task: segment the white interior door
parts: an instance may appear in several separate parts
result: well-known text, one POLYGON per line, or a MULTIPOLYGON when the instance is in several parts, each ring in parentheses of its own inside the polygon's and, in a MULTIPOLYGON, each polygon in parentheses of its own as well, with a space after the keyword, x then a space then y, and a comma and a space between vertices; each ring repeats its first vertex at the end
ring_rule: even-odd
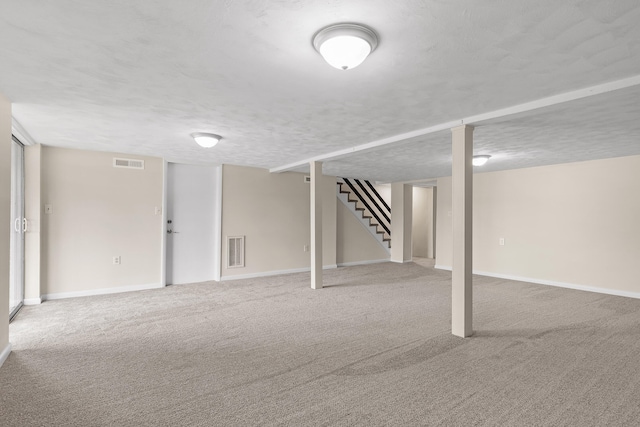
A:
POLYGON ((220 167, 200 166, 169 163, 167 169, 167 185, 166 230, 167 234, 166 245, 166 284, 182 284, 215 280, 219 280, 220 270, 220 204, 220 167))
POLYGON ((9 303, 10 319, 12 319, 23 304, 24 296, 24 272, 25 244, 24 233, 26 232, 27 224, 24 208, 24 146, 15 139, 12 142, 11 154, 12 155, 11 172, 11 217, 12 221, 11 226, 10 249, 10 290, 9 303))

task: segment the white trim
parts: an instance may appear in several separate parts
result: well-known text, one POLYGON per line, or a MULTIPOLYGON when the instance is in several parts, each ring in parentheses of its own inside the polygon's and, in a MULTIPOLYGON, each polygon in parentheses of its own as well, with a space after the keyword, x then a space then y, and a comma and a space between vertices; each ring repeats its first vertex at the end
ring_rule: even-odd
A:
MULTIPOLYGON (((632 292, 613 289, 589 286, 549 280, 539 279, 495 273, 473 270, 474 275, 484 276, 504 279, 523 282, 571 289, 610 295, 626 297, 640 299, 640 292, 632 292)), ((437 265, 433 268, 451 271, 453 267, 447 266, 441 266, 437 265)))
POLYGON ((38 297, 39 298, 33 298, 25 299, 24 298, 23 303, 25 306, 38 305, 42 303, 42 298, 38 297))
POLYGON ((0 368, 9 356, 11 352, 11 345, 9 342, 4 349, 0 353, 0 368))
MULTIPOLYGON (((310 272, 311 270, 309 266, 305 268, 282 270, 278 270, 263 272, 244 274, 242 275, 224 276, 221 277, 220 281, 229 281, 236 280, 257 278, 297 273, 310 272)), ((335 269, 339 266, 336 264, 322 266, 324 270, 335 269)))
POLYGON ((337 266, 340 267, 346 267, 362 265, 375 264, 388 262, 391 260, 388 258, 385 259, 369 260, 350 262, 342 263, 338 263, 337 266))
POLYGON ((153 283, 151 284, 135 285, 110 288, 105 288, 90 290, 68 292, 47 294, 42 296, 42 300, 52 300, 79 297, 103 295, 136 291, 162 288, 165 286, 160 283, 153 283))
POLYGON ((452 267, 450 266, 435 265, 434 267, 435 269, 439 269, 443 270, 452 271, 452 267))
POLYGON ((33 146, 38 144, 13 116, 12 118, 12 134, 16 136, 21 143, 26 146, 33 146))
POLYGON ((481 122, 530 111, 581 99, 622 89, 640 85, 640 74, 628 78, 584 88, 539 99, 529 102, 464 118, 393 136, 367 143, 313 157, 270 169, 271 173, 288 171, 305 165, 313 161, 321 161, 333 159, 357 152, 404 141, 408 139, 438 132, 462 125, 472 125, 481 122))

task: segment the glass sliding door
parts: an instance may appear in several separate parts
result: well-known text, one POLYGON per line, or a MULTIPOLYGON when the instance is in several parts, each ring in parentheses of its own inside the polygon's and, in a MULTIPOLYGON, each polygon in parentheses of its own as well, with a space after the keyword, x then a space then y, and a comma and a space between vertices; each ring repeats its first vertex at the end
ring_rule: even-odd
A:
POLYGON ((9 300, 10 310, 10 321, 14 317, 22 306, 24 297, 24 275, 25 241, 24 237, 27 227, 24 208, 24 146, 14 137, 12 143, 11 185, 12 189, 11 194, 11 212, 12 216, 10 246, 10 296, 9 300))

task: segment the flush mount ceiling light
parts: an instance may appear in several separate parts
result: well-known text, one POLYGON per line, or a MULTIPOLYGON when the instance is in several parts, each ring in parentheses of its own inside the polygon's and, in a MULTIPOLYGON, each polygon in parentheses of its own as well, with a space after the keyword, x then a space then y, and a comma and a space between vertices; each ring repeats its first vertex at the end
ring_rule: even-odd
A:
POLYGON ((215 134, 209 133, 198 132, 190 134, 199 146, 206 148, 210 148, 216 145, 222 138, 221 136, 215 134))
POLYGON ((362 25, 350 23, 342 23, 328 26, 316 33, 313 39, 313 46, 331 66, 343 70, 354 68, 363 62, 369 54, 375 50, 378 44, 378 38, 375 32, 371 29, 362 25))
POLYGON ((474 155, 472 161, 473 165, 476 166, 481 166, 485 164, 492 157, 489 155, 474 155))

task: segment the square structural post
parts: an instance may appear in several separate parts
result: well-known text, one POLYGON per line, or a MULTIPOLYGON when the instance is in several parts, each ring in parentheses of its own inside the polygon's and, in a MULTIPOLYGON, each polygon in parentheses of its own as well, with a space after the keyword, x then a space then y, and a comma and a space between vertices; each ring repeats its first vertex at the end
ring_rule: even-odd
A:
POLYGON ((311 180, 310 203, 310 224, 311 236, 310 238, 311 250, 310 254, 311 258, 311 289, 322 289, 323 285, 323 261, 322 224, 322 162, 314 161, 310 163, 311 180))
POLYGON ((399 263, 410 262, 412 259, 412 215, 413 186, 401 183, 391 183, 391 252, 390 261, 399 263))
POLYGON ((473 334, 472 319, 473 310, 472 279, 472 230, 473 180, 473 126, 463 125, 452 129, 452 218, 453 240, 452 279, 452 334, 461 337, 468 337, 473 334))

